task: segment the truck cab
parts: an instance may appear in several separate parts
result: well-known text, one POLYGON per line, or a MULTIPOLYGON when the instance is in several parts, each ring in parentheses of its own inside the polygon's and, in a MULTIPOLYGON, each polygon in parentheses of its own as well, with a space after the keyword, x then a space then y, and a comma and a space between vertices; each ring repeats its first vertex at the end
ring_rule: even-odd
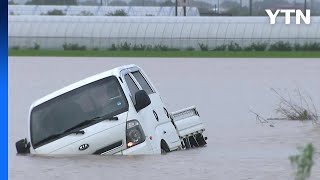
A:
POLYGON ((52 93, 34 102, 30 108, 28 122, 29 126, 28 137, 17 142, 16 147, 18 153, 25 153, 49 155, 62 154, 96 154, 100 155, 117 154, 127 155, 128 154, 158 154, 175 150, 206 145, 206 139, 202 134, 204 130, 204 126, 199 117, 198 111, 193 107, 173 113, 169 113, 161 98, 160 94, 142 69, 134 64, 120 67, 98 74, 75 83, 52 93))

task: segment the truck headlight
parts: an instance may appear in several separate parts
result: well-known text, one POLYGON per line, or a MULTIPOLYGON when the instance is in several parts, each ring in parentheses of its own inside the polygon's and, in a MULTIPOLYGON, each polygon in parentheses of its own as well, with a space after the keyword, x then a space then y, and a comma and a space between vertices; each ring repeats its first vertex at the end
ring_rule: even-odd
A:
POLYGON ((141 143, 145 141, 145 137, 144 133, 140 124, 137 120, 130 120, 132 121, 127 121, 126 130, 126 137, 127 147, 129 148, 141 143))

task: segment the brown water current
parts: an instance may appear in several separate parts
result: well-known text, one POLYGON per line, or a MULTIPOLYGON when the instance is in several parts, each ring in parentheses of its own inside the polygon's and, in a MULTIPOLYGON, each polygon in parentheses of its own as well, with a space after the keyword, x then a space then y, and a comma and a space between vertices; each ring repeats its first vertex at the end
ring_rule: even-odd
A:
POLYGON ((264 59, 188 58, 93 58, 33 57, 9 57, 9 140, 9 179, 18 179, 46 180, 53 179, 110 179, 116 180, 129 179, 145 180, 158 179, 194 180, 203 179, 229 179, 242 180, 248 179, 279 180, 292 180, 294 172, 288 157, 297 153, 297 147, 312 142, 317 150, 311 176, 312 180, 320 179, 320 127, 313 126, 311 122, 289 121, 272 121, 274 127, 263 125, 256 121, 250 109, 267 118, 276 116, 274 110, 278 101, 277 97, 271 92, 269 88, 279 88, 291 92, 298 87, 312 97, 316 107, 320 110, 320 59, 264 59), (29 108, 33 101, 45 95, 84 78, 126 64, 136 64, 145 70, 157 88, 170 111, 174 111, 194 104, 198 109, 201 117, 205 123, 208 137, 208 143, 207 147, 183 151, 178 151, 162 155, 120 156, 92 156, 47 157, 41 156, 17 156, 14 143, 18 140, 27 136, 28 125, 27 121, 29 108))

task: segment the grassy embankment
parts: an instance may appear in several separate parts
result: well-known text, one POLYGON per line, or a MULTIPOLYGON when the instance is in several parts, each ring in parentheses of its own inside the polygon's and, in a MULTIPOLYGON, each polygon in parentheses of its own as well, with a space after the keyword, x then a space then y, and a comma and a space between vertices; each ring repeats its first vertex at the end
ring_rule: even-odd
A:
POLYGON ((125 51, 95 50, 87 50, 83 51, 77 50, 24 50, 15 50, 11 49, 7 51, 9 56, 35 56, 70 57, 205 57, 235 57, 239 57, 256 58, 254 57, 263 58, 320 58, 320 52, 316 51, 227 51, 229 52, 223 51, 170 51, 125 51))

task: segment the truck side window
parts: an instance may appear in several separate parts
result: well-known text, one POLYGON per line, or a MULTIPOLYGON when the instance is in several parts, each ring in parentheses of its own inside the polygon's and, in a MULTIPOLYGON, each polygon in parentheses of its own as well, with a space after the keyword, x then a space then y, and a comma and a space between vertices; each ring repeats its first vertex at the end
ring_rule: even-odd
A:
POLYGON ((125 81, 126 81, 130 92, 132 97, 131 97, 134 104, 135 104, 135 93, 140 90, 138 88, 137 86, 132 79, 127 73, 125 76, 125 81))
POLYGON ((151 94, 154 93, 152 89, 149 84, 140 72, 141 71, 136 71, 132 73, 135 78, 138 82, 142 88, 142 89, 146 91, 147 94, 151 94))

